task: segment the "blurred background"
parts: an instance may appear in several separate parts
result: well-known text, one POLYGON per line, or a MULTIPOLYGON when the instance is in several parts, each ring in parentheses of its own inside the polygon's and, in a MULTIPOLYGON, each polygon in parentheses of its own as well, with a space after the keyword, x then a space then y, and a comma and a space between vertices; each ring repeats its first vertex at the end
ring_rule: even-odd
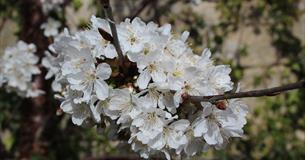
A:
MULTIPOLYGON (((149 0, 111 0, 114 16, 117 22, 121 21, 127 17, 141 17, 145 22, 153 21, 160 24, 170 23, 175 33, 179 34, 186 30, 190 31, 189 43, 197 54, 201 54, 202 50, 207 47, 211 49, 216 64, 230 64, 233 70, 231 75, 234 82, 240 82, 242 91, 274 87, 304 79, 305 71, 305 0, 299 0, 149 0)), ((27 104, 25 100, 12 93, 8 94, 1 90, 0 95, 0 159, 18 159, 23 156, 33 160, 56 159, 118 159, 122 156, 131 159, 138 159, 137 155, 130 151, 128 144, 116 141, 112 141, 108 131, 98 132, 96 128, 79 127, 72 124, 69 116, 61 113, 59 109, 59 104, 49 95, 50 103, 42 108, 33 108, 27 104), (27 119, 34 119, 37 124, 32 123, 27 119)), ((245 135, 241 138, 232 139, 225 150, 211 150, 193 159, 305 159, 305 90, 297 90, 274 97, 252 98, 243 99, 249 106, 248 123, 245 128, 245 135)), ((28 30, 25 22, 32 18, 25 14, 25 7, 34 8, 38 6, 28 6, 32 0, 0 0, 0 54, 3 54, 5 47, 15 44, 16 40, 23 38, 28 30)), ((91 15, 103 16, 102 8, 96 0, 69 0, 60 5, 61 11, 57 13, 51 13, 63 22, 72 31, 88 28, 91 15)), ((34 27, 32 32, 40 32, 40 27, 34 27)), ((46 0, 36 0, 42 3, 46 0)))

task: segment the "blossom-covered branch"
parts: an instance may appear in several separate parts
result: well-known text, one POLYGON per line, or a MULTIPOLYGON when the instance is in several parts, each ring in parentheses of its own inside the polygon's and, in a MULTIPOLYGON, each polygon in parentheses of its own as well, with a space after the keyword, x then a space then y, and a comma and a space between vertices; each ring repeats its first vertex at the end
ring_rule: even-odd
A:
POLYGON ((117 31, 116 27, 112 13, 112 8, 111 8, 109 0, 101 0, 101 4, 103 5, 104 13, 109 23, 113 39, 113 41, 112 42, 118 55, 119 64, 122 65, 123 63, 124 56, 123 55, 122 49, 121 49, 117 33, 117 31))
POLYGON ((62 111, 71 115, 72 122, 77 125, 98 124, 112 124, 108 127, 114 130, 113 134, 125 131, 130 133, 129 143, 134 151, 139 152, 141 157, 146 158, 162 153, 169 160, 173 156, 177 156, 183 154, 189 157, 211 148, 219 149, 225 147, 230 138, 242 136, 243 128, 246 123, 247 107, 241 100, 229 100, 225 105, 225 110, 217 109, 213 103, 200 103, 201 107, 195 107, 189 103, 184 103, 183 95, 198 96, 219 95, 232 90, 233 86, 230 76, 231 68, 226 65, 215 65, 211 59, 211 53, 209 49, 205 49, 200 56, 194 53, 187 43, 189 32, 185 31, 179 36, 172 33, 171 24, 166 24, 159 26, 152 22, 146 23, 137 17, 132 20, 128 19, 116 25, 124 57, 124 61, 135 64, 135 74, 126 74, 126 84, 116 83, 114 79, 117 66, 110 61, 118 56, 110 36, 106 34, 111 32, 108 20, 92 16, 90 29, 71 34, 67 31, 57 37, 51 46, 54 50, 54 54, 50 54, 42 60, 48 70, 48 78, 54 77, 52 88, 58 93, 57 97, 62 101, 60 107, 62 111), (180 107, 189 105, 184 112, 180 112, 180 107))
POLYGON ((296 89, 305 88, 305 80, 303 80, 298 82, 289 84, 283 86, 265 89, 249 91, 245 92, 229 93, 220 95, 206 96, 191 96, 189 97, 191 101, 196 102, 213 102, 221 100, 232 99, 236 98, 255 97, 270 96, 274 96, 287 91, 296 89))

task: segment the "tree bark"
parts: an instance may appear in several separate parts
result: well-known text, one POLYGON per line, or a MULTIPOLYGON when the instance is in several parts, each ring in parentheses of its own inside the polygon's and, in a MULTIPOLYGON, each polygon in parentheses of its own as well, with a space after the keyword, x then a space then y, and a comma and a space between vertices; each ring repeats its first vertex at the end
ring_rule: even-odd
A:
MULTIPOLYGON (((19 133, 19 138, 20 140, 17 147, 19 154, 19 159, 30 159, 34 153, 44 154, 45 152, 46 143, 42 140, 40 136, 43 130, 44 125, 48 118, 51 113, 51 108, 49 100, 47 98, 49 91, 49 86, 44 79, 45 71, 40 67, 42 70, 42 74, 38 75, 33 78, 33 83, 34 87, 45 91, 45 94, 38 97, 24 100, 22 107, 22 122, 19 133)), ((20 6, 20 15, 22 18, 22 24, 20 35, 20 39, 28 43, 33 43, 36 45, 37 49, 36 55, 40 57, 40 58, 44 56, 44 52, 48 47, 49 43, 48 39, 44 37, 43 32, 40 28, 41 24, 45 22, 46 18, 42 11, 42 6, 40 0, 19 0, 20 6)))

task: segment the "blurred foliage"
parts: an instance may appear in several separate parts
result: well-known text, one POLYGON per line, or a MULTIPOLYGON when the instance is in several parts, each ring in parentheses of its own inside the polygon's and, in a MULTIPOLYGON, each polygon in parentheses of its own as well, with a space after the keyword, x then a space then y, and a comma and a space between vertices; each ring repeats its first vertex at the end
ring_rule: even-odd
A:
MULTIPOLYGON (((294 76, 298 79, 305 79, 305 45, 292 31, 293 26, 304 12, 300 10, 298 6, 301 0, 218 0, 215 6, 220 13, 218 23, 211 23, 193 10, 188 0, 180 1, 166 0, 157 5, 153 3, 143 12, 147 15, 143 19, 163 23, 173 23, 173 29, 179 31, 186 30, 190 31, 190 44, 197 54, 205 47, 209 47, 213 52, 221 55, 224 43, 230 33, 235 33, 244 26, 252 26, 254 34, 261 34, 262 25, 266 29, 271 38, 271 43, 274 47, 279 58, 288 59, 288 63, 282 77, 282 81, 286 83, 290 81, 289 77, 294 76), (176 3, 182 3, 183 8, 180 13, 174 12, 176 3)), ((305 90, 300 90, 270 98, 257 98, 258 106, 250 106, 251 110, 245 130, 245 137, 233 139, 226 149, 218 151, 212 150, 202 156, 207 158, 224 159, 305 159, 305 90)), ((98 157, 104 155, 116 155, 122 153, 110 139, 109 131, 97 132, 95 127, 91 129, 74 126, 67 115, 60 115, 51 120, 53 124, 49 124, 47 132, 43 134, 48 147, 47 159, 43 154, 33 155, 32 160, 49 159, 78 159, 92 157, 98 157)), ((16 148, 21 119, 20 106, 22 99, 13 94, 5 94, 1 90, 0 95, 0 139, 9 157, 14 157, 18 152, 16 148)), ((248 47, 244 45, 239 45, 232 59, 224 59, 220 56, 215 60, 232 65, 233 82, 242 79, 246 68, 239 63, 240 58, 249 55, 248 47)), ((6 17, 17 8, 15 1, 0 0, 0 17, 6 17)), ((136 8, 140 1, 130 0, 115 3, 114 10, 120 10, 122 6, 132 11, 136 8)), ((260 85, 266 77, 257 75, 253 78, 254 86, 260 85)), ((84 2, 80 0, 73 0, 72 5, 75 10, 79 10, 84 2)), ((99 15, 103 15, 97 1, 93 1, 90 7, 96 7, 99 15)), ((88 21, 81 19, 78 28, 88 28, 88 21)), ((65 17, 64 13, 51 13, 56 18, 65 21, 65 17)), ((115 15, 118 18, 128 17, 128 13, 122 11, 115 15)), ((272 71, 268 70, 266 75, 273 75, 272 71)), ((127 153, 130 150, 123 150, 127 153)))
POLYGON ((0 0, 0 15, 1 17, 6 16, 7 16, 8 13, 12 11, 15 7, 16 6, 16 2, 12 1, 2 0, 0 0))

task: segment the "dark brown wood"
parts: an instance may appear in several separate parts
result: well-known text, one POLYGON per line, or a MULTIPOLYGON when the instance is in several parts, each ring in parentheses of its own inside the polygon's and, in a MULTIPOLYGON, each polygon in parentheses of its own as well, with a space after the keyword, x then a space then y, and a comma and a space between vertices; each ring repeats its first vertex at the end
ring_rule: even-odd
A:
MULTIPOLYGON (((18 159, 29 159, 35 154, 39 154, 43 155, 46 151, 46 143, 42 140, 41 135, 45 124, 50 114, 52 114, 49 100, 47 99, 49 88, 44 78, 45 72, 41 67, 43 73, 33 77, 33 84, 35 88, 40 89, 46 91, 46 94, 42 95, 38 97, 24 100, 22 107, 22 122, 21 127, 19 133, 19 140, 17 148, 18 148, 19 155, 18 159)), ((35 54, 41 58, 44 56, 44 52, 48 47, 49 43, 50 43, 46 37, 44 37, 43 32, 40 28, 41 24, 46 21, 46 17, 43 15, 42 11, 41 0, 19 0, 21 10, 20 10, 22 18, 22 23, 20 35, 20 39, 28 43, 33 43, 37 46, 37 51, 35 54)))

